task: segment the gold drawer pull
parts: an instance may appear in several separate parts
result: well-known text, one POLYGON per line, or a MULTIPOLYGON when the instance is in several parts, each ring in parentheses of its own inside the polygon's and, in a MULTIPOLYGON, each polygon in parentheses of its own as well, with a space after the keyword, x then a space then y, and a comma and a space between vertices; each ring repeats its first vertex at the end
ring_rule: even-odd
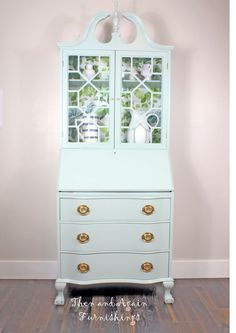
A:
POLYGON ((86 263, 81 263, 77 266, 77 270, 82 273, 87 273, 88 272, 90 268, 88 264, 86 263))
POLYGON ((147 232, 142 235, 142 240, 146 242, 151 242, 154 238, 154 236, 151 232, 147 232))
POLYGON ((77 209, 77 212, 82 215, 84 216, 89 214, 90 212, 90 210, 88 206, 84 205, 80 205, 77 209))
POLYGON ((77 235, 77 240, 81 243, 85 243, 89 241, 89 235, 85 233, 81 233, 77 235))
POLYGON ((151 205, 145 205, 142 209, 143 213, 145 213, 147 215, 151 215, 154 211, 155 210, 153 206, 151 205))
POLYGON ((153 264, 149 262, 146 262, 141 265, 141 269, 145 272, 150 272, 153 268, 153 264))

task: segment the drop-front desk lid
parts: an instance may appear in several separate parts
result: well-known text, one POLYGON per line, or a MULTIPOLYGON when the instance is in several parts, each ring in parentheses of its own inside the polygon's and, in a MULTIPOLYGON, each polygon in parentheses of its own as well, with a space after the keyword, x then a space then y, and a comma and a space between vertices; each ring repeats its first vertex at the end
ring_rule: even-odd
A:
POLYGON ((98 150, 66 149, 62 149, 60 153, 59 191, 149 191, 173 191, 171 171, 168 151, 164 150, 120 150, 116 151, 110 150, 98 150))

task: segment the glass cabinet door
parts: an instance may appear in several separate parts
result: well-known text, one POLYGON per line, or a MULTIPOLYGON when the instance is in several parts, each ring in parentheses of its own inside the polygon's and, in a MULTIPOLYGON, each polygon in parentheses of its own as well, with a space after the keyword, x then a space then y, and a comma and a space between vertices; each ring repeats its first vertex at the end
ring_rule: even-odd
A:
POLYGON ((66 110, 63 123, 67 125, 63 135, 66 136, 66 143, 85 146, 102 146, 112 144, 113 138, 113 134, 111 130, 113 121, 113 114, 114 106, 110 104, 110 100, 114 97, 113 76, 113 54, 106 52, 96 55, 87 53, 79 54, 69 54, 63 62, 67 64, 64 69, 64 85, 63 89, 66 94, 64 100, 64 110, 66 110))
POLYGON ((154 55, 144 56, 145 52, 140 55, 129 53, 129 55, 120 54, 118 63, 119 69, 117 88, 120 92, 120 104, 119 113, 117 121, 119 127, 117 130, 117 141, 123 148, 143 146, 152 146, 163 145, 165 138, 165 134, 163 114, 163 57, 154 55))

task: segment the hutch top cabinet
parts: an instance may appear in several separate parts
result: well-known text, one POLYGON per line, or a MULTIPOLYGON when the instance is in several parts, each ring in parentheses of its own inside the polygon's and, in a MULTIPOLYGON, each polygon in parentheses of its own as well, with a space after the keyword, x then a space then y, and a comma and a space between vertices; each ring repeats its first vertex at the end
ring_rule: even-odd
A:
POLYGON ((59 190, 74 190, 78 188, 82 190, 111 190, 110 185, 106 189, 104 184, 111 184, 109 175, 116 175, 117 184, 112 184, 114 190, 142 190, 142 185, 132 188, 127 181, 127 177, 136 182, 137 178, 145 177, 145 190, 159 189, 164 190, 172 190, 172 182, 168 155, 169 139, 169 102, 170 80, 170 53, 173 46, 159 45, 151 42, 145 33, 143 23, 135 14, 126 12, 122 16, 135 24, 137 31, 136 39, 128 45, 122 41, 117 26, 113 27, 112 39, 107 43, 102 43, 97 40, 95 30, 98 23, 108 17, 109 13, 101 13, 93 19, 83 38, 79 41, 71 43, 58 43, 61 50, 62 68, 61 72, 62 104, 62 115, 61 119, 62 143, 59 184, 59 190), (87 169, 94 175, 87 179, 88 184, 91 178, 94 185, 84 188, 83 184, 78 182, 78 178, 73 172, 84 176, 87 169), (103 179, 104 185, 95 186, 94 178, 103 179), (148 184, 149 175, 155 176, 150 178, 151 182, 148 184))
POLYGON ((113 16, 113 30, 110 42, 102 43, 96 39, 95 29, 98 23, 111 15, 105 12, 97 15, 91 22, 83 37, 78 41, 71 43, 59 43, 61 54, 61 128, 62 136, 58 190, 58 258, 59 266, 56 287, 59 293, 54 304, 64 304, 63 290, 66 283, 88 284, 109 282, 120 283, 148 283, 163 282, 165 289, 165 302, 173 303, 173 299, 170 293, 173 282, 171 275, 171 249, 173 188, 169 156, 169 129, 170 55, 172 47, 151 42, 147 36, 142 22, 134 13, 126 12, 121 15, 134 24, 137 32, 135 40, 128 44, 123 42, 119 32, 119 16, 116 11, 113 16), (112 271, 107 273, 107 261, 112 271))

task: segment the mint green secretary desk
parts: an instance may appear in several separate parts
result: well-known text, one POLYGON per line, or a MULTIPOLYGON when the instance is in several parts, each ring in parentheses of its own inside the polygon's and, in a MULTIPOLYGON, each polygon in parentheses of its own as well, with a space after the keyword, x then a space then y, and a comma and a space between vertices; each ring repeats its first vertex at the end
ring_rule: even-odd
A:
POLYGON ((113 30, 110 42, 102 43, 96 39, 95 30, 98 23, 111 15, 104 12, 93 18, 84 35, 80 40, 72 43, 60 43, 61 57, 61 129, 62 135, 58 192, 58 277, 55 284, 58 294, 55 300, 56 305, 64 305, 64 289, 67 283, 76 284, 83 286, 105 284, 146 285, 162 282, 164 287, 164 303, 173 303, 173 298, 170 291, 174 284, 171 273, 172 248, 173 187, 169 154, 169 131, 170 57, 172 47, 151 42, 146 35, 142 21, 134 13, 113 14, 113 30), (135 25, 137 32, 135 40, 128 44, 123 42, 119 32, 119 19, 121 15, 135 25))

